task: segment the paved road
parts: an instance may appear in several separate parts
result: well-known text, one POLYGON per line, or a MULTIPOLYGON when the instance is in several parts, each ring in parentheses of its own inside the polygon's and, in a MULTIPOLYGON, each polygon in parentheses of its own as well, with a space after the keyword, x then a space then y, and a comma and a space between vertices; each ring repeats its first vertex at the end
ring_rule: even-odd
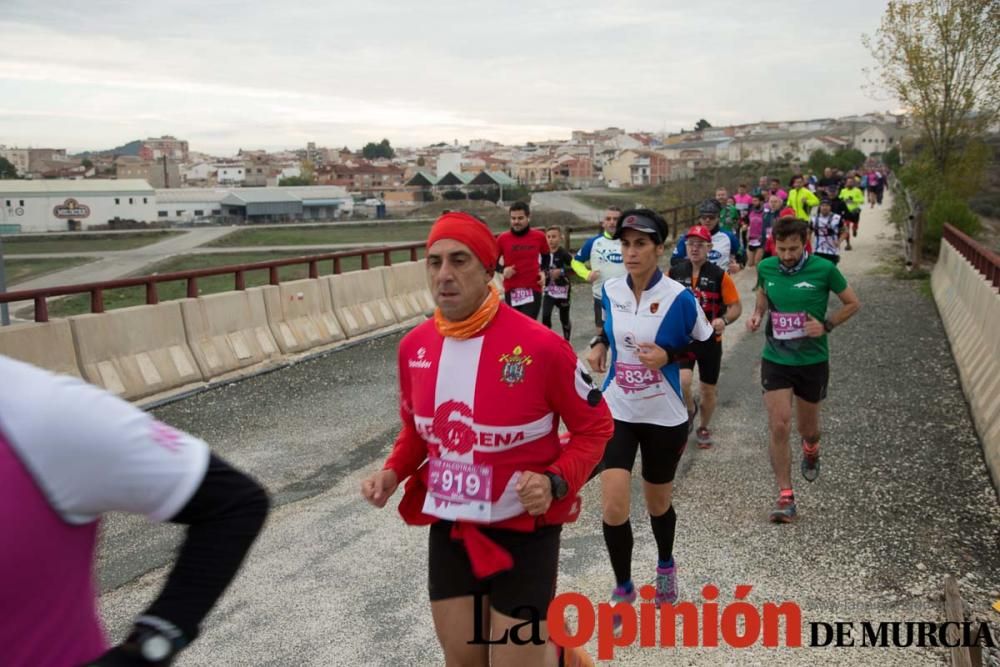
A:
POLYGON ((602 210, 585 203, 576 198, 572 192, 554 191, 552 192, 537 192, 532 194, 531 207, 543 210, 556 210, 565 211, 575 214, 583 220, 597 222, 602 214, 602 210))
MULTIPOLYGON (((975 614, 992 614, 987 604, 1000 597, 1000 506, 987 474, 934 303, 911 281, 898 281, 874 271, 879 253, 894 250, 880 212, 866 213, 856 251, 847 255, 842 267, 864 303, 861 313, 832 336, 832 389, 824 410, 824 470, 816 484, 798 483, 801 521, 793 526, 773 526, 765 520, 776 492, 766 458, 766 424, 758 386, 760 336, 728 331, 716 431, 719 446, 706 452, 690 447, 682 462, 675 495, 679 519, 676 551, 683 597, 696 600, 703 584, 716 583, 726 604, 738 584, 752 584, 751 603, 792 600, 801 605, 804 621, 941 620, 942 576, 956 574, 975 614)), ((274 493, 277 506, 244 571, 208 622, 204 634, 178 665, 441 665, 426 601, 426 529, 407 528, 392 509, 372 510, 358 496, 359 481, 388 453, 397 427, 394 368, 397 334, 157 409, 157 416, 206 438, 221 453, 260 478, 274 493)), ((148 526, 134 518, 114 517, 106 522, 100 565, 103 613, 111 635, 118 638, 159 587, 179 531, 171 526, 148 526)), ((678 652, 636 648, 618 653, 615 664, 938 665, 944 652, 931 649, 683 649, 678 652)), ((564 531, 560 588, 603 600, 612 583, 600 529, 598 488, 587 487, 582 518, 564 531)), ((640 579, 650 570, 656 551, 639 503, 633 506, 636 532, 635 568, 640 579)), ((574 294, 575 347, 583 349, 592 325, 588 289, 581 285, 574 294)), ((737 280, 747 298, 754 277, 747 272, 737 280)))
POLYGON ((16 285, 17 290, 30 290, 62 285, 67 285, 112 280, 132 274, 148 264, 179 254, 184 254, 197 247, 231 233, 235 229, 231 227, 211 227, 213 228, 193 229, 168 239, 142 247, 121 251, 50 253, 11 255, 17 258, 32 258, 70 256, 100 257, 100 261, 92 262, 42 276, 16 285))

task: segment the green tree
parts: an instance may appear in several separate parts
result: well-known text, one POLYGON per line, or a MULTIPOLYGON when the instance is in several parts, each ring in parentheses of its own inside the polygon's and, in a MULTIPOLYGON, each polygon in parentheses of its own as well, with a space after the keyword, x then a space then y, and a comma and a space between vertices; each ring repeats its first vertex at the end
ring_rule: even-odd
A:
POLYGON ((708 128, 711 128, 712 126, 708 121, 702 118, 696 124, 694 129, 697 131, 701 131, 708 128))
MULTIPOLYGON (((909 110, 920 133, 916 151, 900 173, 900 180, 912 194, 919 208, 932 212, 938 220, 946 214, 961 216, 960 209, 982 184, 988 152, 982 141, 987 127, 1000 116, 1000 4, 995 0, 890 0, 879 27, 872 36, 861 38, 879 65, 872 76, 875 83, 892 94, 909 110)), ((918 215, 913 263, 918 265, 920 248, 936 246, 941 231, 935 221, 929 221, 925 229, 918 215), (930 238, 922 238, 925 230, 930 238)))
POLYGON ((0 179, 17 179, 18 177, 16 168, 10 161, 3 157, 0 157, 0 179))
POLYGON ((893 146, 892 148, 884 153, 881 160, 894 172, 898 172, 901 166, 901 160, 899 146, 893 146))
POLYGON ((84 158, 81 162, 81 164, 84 168, 88 170, 92 168, 94 166, 93 165, 92 161, 88 158, 84 158))
POLYGON ((969 140, 978 137, 1000 113, 1000 20, 1000 4, 993 0, 890 0, 880 25, 873 36, 863 35, 863 42, 878 63, 877 82, 896 97, 910 110, 925 139, 931 160, 942 173, 947 171, 969 140))
POLYGON ((367 159, 385 158, 390 159, 395 156, 395 152, 392 148, 388 139, 384 139, 378 143, 370 142, 363 147, 362 152, 363 157, 367 159))
POLYGON ((314 185, 314 179, 310 176, 291 176, 280 179, 278 185, 281 186, 307 186, 314 185))
POLYGON ((808 160, 807 165, 808 169, 816 173, 820 173, 827 167, 832 166, 832 156, 825 150, 821 148, 812 152, 808 160))

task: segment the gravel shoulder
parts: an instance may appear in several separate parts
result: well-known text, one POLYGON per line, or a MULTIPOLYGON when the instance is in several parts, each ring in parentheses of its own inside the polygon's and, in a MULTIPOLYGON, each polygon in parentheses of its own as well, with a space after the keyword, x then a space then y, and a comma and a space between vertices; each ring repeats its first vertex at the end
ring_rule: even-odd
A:
MULTIPOLYGON (((831 336, 831 393, 823 408, 823 472, 816 484, 795 481, 801 520, 788 527, 766 522, 776 491, 766 456, 767 431, 758 378, 761 336, 741 333, 741 321, 727 335, 713 450, 687 449, 674 492, 679 521, 676 550, 683 598, 701 602, 700 588, 710 582, 720 589, 720 607, 731 601, 737 584, 753 585, 749 603, 794 601, 801 607, 806 643, 809 622, 862 621, 941 621, 943 576, 955 574, 973 614, 1000 620, 988 605, 1000 597, 1000 504, 989 479, 936 308, 913 281, 900 281, 877 272, 882 251, 896 248, 881 212, 886 208, 864 214, 856 250, 846 255, 841 267, 863 302, 861 313, 831 336)), ((360 479, 386 456, 396 431, 394 360, 398 336, 387 337, 157 409, 158 417, 204 437, 222 454, 259 477, 272 490, 278 504, 244 570, 206 624, 204 634, 177 665, 441 665, 426 600, 426 529, 407 528, 390 507, 380 512, 365 506, 358 493, 360 479)), ((112 636, 118 638, 162 583, 178 530, 116 515, 106 522, 101 560, 103 617, 112 636)), ((941 665, 947 660, 944 649, 808 648, 628 649, 617 652, 613 665, 941 665)), ((582 519, 564 530, 559 588, 604 601, 613 583, 600 528, 599 488, 594 483, 585 488, 582 519)), ((637 580, 652 572, 655 549, 636 484, 632 518, 636 536, 634 563, 637 580)), ((574 346, 582 351, 593 327, 588 287, 574 291, 574 346)), ((738 280, 747 307, 753 274, 746 272, 738 280)))

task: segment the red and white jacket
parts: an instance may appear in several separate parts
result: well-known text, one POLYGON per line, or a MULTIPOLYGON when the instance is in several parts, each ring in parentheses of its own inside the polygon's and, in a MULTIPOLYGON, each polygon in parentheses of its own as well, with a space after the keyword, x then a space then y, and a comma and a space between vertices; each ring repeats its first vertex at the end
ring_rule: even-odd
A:
POLYGON ((400 411, 403 427, 383 468, 395 470, 399 481, 409 478, 399 511, 409 525, 426 525, 443 519, 457 522, 452 536, 464 541, 477 576, 489 576, 513 565, 508 554, 476 529, 476 525, 529 532, 539 525, 566 523, 575 520, 581 506, 577 494, 601 458, 613 430, 613 419, 603 399, 594 407, 587 402, 594 385, 570 345, 552 331, 502 303, 494 319, 479 335, 463 340, 441 336, 430 319, 413 330, 399 344, 400 411), (492 477, 489 495, 480 502, 450 502, 427 492, 433 459, 489 467, 492 477), (568 482, 569 493, 540 517, 530 517, 521 505, 515 487, 521 471, 556 472, 568 482), (558 431, 560 417, 571 434, 568 445, 561 446, 558 431))

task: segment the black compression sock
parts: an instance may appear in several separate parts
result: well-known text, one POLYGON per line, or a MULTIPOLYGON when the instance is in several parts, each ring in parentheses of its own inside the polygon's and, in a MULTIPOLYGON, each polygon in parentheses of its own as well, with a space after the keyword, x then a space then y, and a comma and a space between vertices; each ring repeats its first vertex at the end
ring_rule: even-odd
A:
POLYGON ((676 513, 672 505, 663 515, 655 516, 650 515, 650 521, 653 533, 657 544, 659 561, 666 562, 671 559, 673 548, 676 525, 676 513))
POLYGON ((603 522, 603 531, 617 585, 622 586, 631 581, 631 562, 633 546, 633 536, 630 521, 626 520, 622 525, 613 526, 603 522))

